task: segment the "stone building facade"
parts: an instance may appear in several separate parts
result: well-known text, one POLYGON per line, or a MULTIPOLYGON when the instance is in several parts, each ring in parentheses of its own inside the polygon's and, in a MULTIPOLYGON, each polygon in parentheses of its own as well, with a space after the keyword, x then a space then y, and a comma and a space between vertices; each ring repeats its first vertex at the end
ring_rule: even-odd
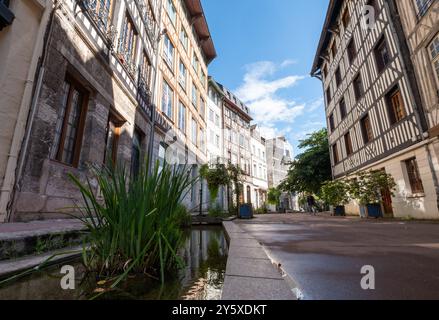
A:
POLYGON ((267 200, 268 183, 267 180, 267 161, 265 139, 262 137, 257 125, 252 125, 250 129, 250 137, 251 159, 251 173, 253 181, 251 188, 251 202, 254 208, 258 209, 263 207, 267 200))
MULTIPOLYGON (((131 174, 136 174, 142 164, 142 157, 146 155, 152 128, 151 119, 153 110, 152 97, 156 72, 156 57, 160 10, 159 1, 87 1, 63 0, 56 2, 46 34, 45 46, 41 65, 35 76, 42 82, 34 91, 32 106, 26 128, 28 133, 23 142, 20 158, 22 169, 19 173, 10 215, 11 221, 22 221, 46 218, 64 217, 63 210, 70 211, 80 196, 68 177, 70 173, 85 181, 92 167, 112 163, 120 163, 131 169, 131 174)), ((157 118, 155 129, 159 130, 161 121, 157 118)), ((156 141, 154 154, 158 154, 158 144, 156 141)))
MULTIPOLYGON (((163 14, 161 16, 163 30, 159 50, 159 57, 158 61, 159 75, 157 86, 158 93, 156 101, 158 110, 165 119, 171 129, 166 135, 164 148, 172 148, 177 162, 193 165, 193 175, 197 177, 199 165, 207 163, 206 135, 207 129, 206 107, 208 92, 208 65, 217 56, 200 0, 185 0, 181 1, 169 0, 163 0, 162 5, 163 14)), ((198 211, 201 204, 205 203, 207 198, 205 186, 197 182, 193 187, 184 202, 188 208, 198 211)))
MULTIPOLYGON (((424 96, 429 93, 425 87, 420 86, 415 74, 406 36, 402 30, 401 16, 408 14, 407 8, 398 7, 397 3, 403 2, 411 6, 425 1, 368 0, 356 1, 331 0, 311 74, 321 80, 324 89, 333 175, 336 180, 352 176, 363 170, 383 170, 392 175, 398 185, 394 197, 389 190, 382 190, 382 209, 385 215, 394 217, 439 218, 437 184, 437 157, 434 151, 434 142, 429 133, 429 117, 424 96)), ((359 206, 353 201, 347 208, 347 214, 359 214, 359 206)), ((408 20, 415 19, 412 14, 408 20)))
POLYGON ((29 112, 32 93, 38 81, 34 77, 43 52, 45 33, 52 9, 52 1, 22 0, 15 1, 0 1, 0 56, 3 60, 0 64, 0 119, 1 123, 0 130, 0 223, 8 220, 14 187, 16 183, 16 173, 21 146, 26 133, 25 126, 29 112))
MULTIPOLYGON (((293 149, 291 145, 285 137, 278 137, 266 140, 267 166, 267 179, 269 188, 277 188, 281 183, 287 177, 290 163, 294 157, 293 154, 293 149)), ((286 210, 298 210, 297 196, 284 192, 281 196, 279 207, 286 210)), ((277 210, 273 206, 272 210, 277 210)))

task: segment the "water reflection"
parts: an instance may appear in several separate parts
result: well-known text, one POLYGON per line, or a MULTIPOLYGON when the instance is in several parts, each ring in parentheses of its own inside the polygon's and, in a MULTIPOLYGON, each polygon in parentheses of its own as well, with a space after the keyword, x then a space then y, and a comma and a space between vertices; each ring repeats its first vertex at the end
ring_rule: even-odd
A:
MULTIPOLYGON (((193 228, 185 234, 185 244, 179 253, 185 262, 185 268, 179 270, 176 275, 168 274, 165 286, 161 287, 159 281, 142 275, 130 277, 119 289, 106 293, 99 298, 104 299, 141 299, 145 300, 166 299, 211 300, 220 299, 222 290, 227 259, 228 247, 222 228, 193 228)), ((85 271, 80 261, 69 263, 75 267, 76 275, 76 290, 62 290, 60 286, 61 275, 60 270, 61 266, 56 266, 20 280, 6 287, 0 289, 0 299, 82 299, 86 299, 95 295, 99 290, 95 277, 89 275, 85 276, 85 271)))

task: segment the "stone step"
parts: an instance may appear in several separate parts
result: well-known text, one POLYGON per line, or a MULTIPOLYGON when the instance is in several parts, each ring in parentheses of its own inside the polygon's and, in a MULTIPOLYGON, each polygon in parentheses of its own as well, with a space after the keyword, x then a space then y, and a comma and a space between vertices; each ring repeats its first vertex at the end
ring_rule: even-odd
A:
POLYGON ((78 220, 61 219, 55 220, 35 221, 23 223, 12 223, 0 224, 0 261, 17 258, 29 255, 35 255, 68 247, 76 246, 81 244, 85 233, 85 226, 78 220))

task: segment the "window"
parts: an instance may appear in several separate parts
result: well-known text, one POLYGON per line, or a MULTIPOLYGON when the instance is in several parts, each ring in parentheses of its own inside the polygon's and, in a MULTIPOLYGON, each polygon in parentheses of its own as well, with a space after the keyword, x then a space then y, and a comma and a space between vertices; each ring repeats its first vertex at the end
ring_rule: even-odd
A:
POLYGON ((176 25, 176 17, 177 19, 176 10, 172 0, 167 0, 167 12, 169 17, 171 21, 174 26, 176 25))
POLYGON ((180 32, 180 40, 183 45, 184 48, 187 52, 188 48, 189 40, 186 30, 182 27, 181 31, 180 32))
POLYGON ((418 16, 421 17, 425 15, 430 6, 434 1, 435 0, 415 0, 418 10, 418 16))
POLYGON ((218 128, 220 125, 220 118, 218 114, 216 114, 215 117, 215 124, 218 128))
POLYGON ((347 49, 348 56, 349 62, 352 66, 352 63, 353 65, 355 58, 356 60, 357 52, 354 39, 352 39, 349 43, 347 49))
POLYGON ((52 150, 52 158, 63 163, 76 167, 78 165, 82 141, 87 105, 87 92, 79 83, 69 77, 67 77, 63 85, 63 101, 59 113, 55 131, 54 147, 52 150))
POLYGON ((400 88, 394 88, 386 97, 388 108, 389 118, 390 122, 392 125, 397 123, 403 119, 404 119, 406 115, 403 101, 401 93, 399 89, 400 88))
POLYGON ((179 115, 178 126, 181 131, 185 134, 186 134, 186 108, 180 100, 179 105, 179 115))
POLYGON ((439 35, 437 35, 429 46, 429 50, 431 59, 433 66, 434 71, 436 75, 436 78, 438 86, 439 86, 439 35))
POLYGON ((203 119, 205 118, 205 103, 204 99, 200 97, 200 114, 203 119))
POLYGON ((198 75, 198 71, 199 61, 195 53, 195 52, 193 53, 192 66, 196 74, 198 75))
POLYGON ((180 59, 179 70, 179 79, 178 77, 179 83, 184 90, 186 91, 186 86, 187 70, 183 62, 180 59))
POLYGON ((386 42, 384 35, 378 43, 374 50, 375 61, 376 61, 378 72, 381 73, 386 67, 389 63, 390 61, 390 57, 388 48, 386 42))
POLYGON ((361 74, 358 74, 354 80, 353 83, 355 97, 357 101, 361 99, 362 98, 364 94, 364 90, 361 74))
POLYGON ((375 15, 375 17, 377 17, 379 12, 379 7, 377 1, 378 0, 368 0, 367 5, 373 7, 375 15))
POLYGON ((137 43, 137 36, 138 34, 135 28, 134 24, 132 20, 127 13, 124 21, 123 28, 121 31, 119 48, 119 52, 122 56, 122 62, 126 63, 133 64, 135 60, 136 47, 137 43))
MULTIPOLYGON (((109 24, 110 24, 112 4, 112 0, 102 0, 98 1, 88 1, 87 5, 88 7, 94 14, 93 20, 97 23, 98 26, 102 31, 107 32, 109 24)), ((8 1, 5 2, 8 3, 8 1)))
POLYGON ((201 127, 200 130, 200 148, 203 153, 207 152, 206 151, 205 144, 205 136, 204 131, 201 127))
POLYGON ((330 129, 331 133, 334 132, 335 129, 334 116, 332 113, 329 117, 329 121, 330 129))
POLYGON ((149 59, 146 53, 144 51, 141 64, 140 73, 142 79, 149 89, 151 84, 151 79, 152 67, 149 59))
POLYGON ((346 106, 344 98, 342 98, 339 104, 340 113, 341 117, 342 120, 346 118, 347 114, 346 106))
POLYGON ((137 130, 134 131, 134 132, 132 144, 131 167, 131 176, 133 177, 137 177, 140 171, 141 155, 141 148, 143 137, 143 135, 137 130))
POLYGON ((342 81, 341 73, 340 68, 341 67, 338 67, 335 73, 335 75, 337 87, 339 87, 342 81))
POLYGON ((215 137, 215 144, 219 149, 220 145, 220 137, 221 136, 217 135, 215 137))
POLYGON ((214 118, 215 114, 213 110, 211 109, 209 109, 209 121, 213 122, 212 123, 214 122, 214 118))
POLYGON ((192 84, 192 103, 195 107, 197 110, 198 106, 197 104, 198 102, 198 92, 197 88, 193 82, 192 84))
POLYGON ((172 120, 173 118, 173 98, 174 92, 166 81, 164 81, 163 84, 162 108, 162 112, 166 114, 166 116, 172 120))
POLYGON ((343 14, 342 19, 342 23, 345 29, 349 26, 350 20, 350 15, 348 7, 347 6, 343 14))
POLYGON ((422 181, 419 172, 418 165, 416 159, 417 158, 414 158, 409 160, 405 161, 405 163, 410 184, 412 193, 415 194, 424 193, 424 189, 422 181))
POLYGON ((192 118, 191 131, 191 139, 193 144, 196 145, 197 145, 197 137, 198 131, 197 133, 198 127, 197 129, 197 124, 196 120, 192 118))
POLYGON ((115 165, 117 160, 117 152, 119 139, 121 130, 122 122, 118 119, 110 112, 107 125, 106 145, 105 152, 104 160, 104 164, 109 165, 115 165))
POLYGON ((360 121, 361 131, 362 133, 364 144, 367 144, 373 140, 373 133, 369 115, 367 113, 360 121))
POLYGON ((345 134, 344 138, 346 150, 347 156, 350 156, 353 152, 352 142, 351 137, 349 132, 345 134))
POLYGON ((166 62, 171 69, 172 70, 173 70, 174 56, 174 47, 168 35, 165 35, 164 42, 164 57, 166 62))
POLYGON ((204 72, 205 71, 201 71, 200 80, 204 88, 206 80, 206 76, 204 72))
POLYGON ((326 97, 327 105, 329 106, 330 103, 332 99, 331 94, 331 89, 329 86, 328 89, 326 91, 326 97))
POLYGON ((333 158, 334 164, 338 164, 339 162, 339 158, 337 144, 334 144, 332 147, 333 158))
POLYGON ((157 171, 161 172, 163 168, 164 164, 166 160, 166 150, 168 147, 164 142, 160 142, 159 147, 158 157, 159 165, 159 170, 157 171))

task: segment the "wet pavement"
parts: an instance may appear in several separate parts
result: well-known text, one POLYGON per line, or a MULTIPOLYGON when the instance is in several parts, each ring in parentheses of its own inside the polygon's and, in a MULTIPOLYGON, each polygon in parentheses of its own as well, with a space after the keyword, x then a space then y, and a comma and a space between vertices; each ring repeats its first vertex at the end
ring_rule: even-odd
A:
POLYGON ((317 217, 299 214, 289 214, 287 215, 268 215, 258 216, 252 221, 236 221, 242 229, 248 232, 264 245, 274 260, 282 264, 284 271, 295 280, 305 299, 377 299, 439 299, 439 223, 389 220, 366 220, 321 216, 317 217), (361 268, 366 265, 374 266, 375 272, 375 290, 362 290, 361 285, 361 268))

